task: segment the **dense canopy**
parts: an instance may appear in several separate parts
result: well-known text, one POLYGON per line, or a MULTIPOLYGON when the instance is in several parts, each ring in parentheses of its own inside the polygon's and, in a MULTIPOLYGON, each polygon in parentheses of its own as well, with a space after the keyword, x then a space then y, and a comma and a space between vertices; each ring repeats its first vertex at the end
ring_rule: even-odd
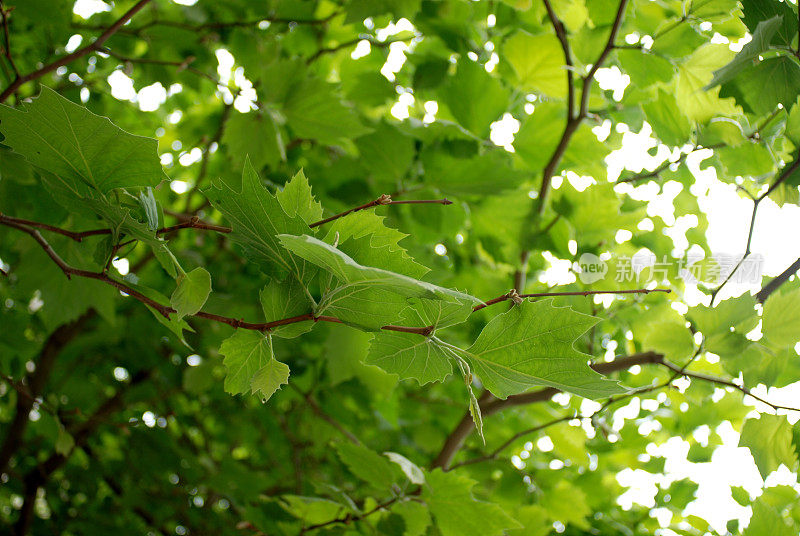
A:
MULTIPOLYGON (((788 536, 799 533, 800 371, 800 260, 763 276, 754 241, 760 210, 786 211, 800 200, 800 53, 797 3, 777 0, 143 0, 2 0, 0 75, 0 524, 15 534, 167 534, 464 536, 618 534, 788 536), (713 251, 708 239, 712 187, 736 192, 747 205, 736 251, 713 251), (738 456, 734 474, 711 474, 724 453, 738 456), (793 404, 778 398, 788 385, 793 404)), ((796 229, 773 229, 776 248, 796 251, 796 229)))

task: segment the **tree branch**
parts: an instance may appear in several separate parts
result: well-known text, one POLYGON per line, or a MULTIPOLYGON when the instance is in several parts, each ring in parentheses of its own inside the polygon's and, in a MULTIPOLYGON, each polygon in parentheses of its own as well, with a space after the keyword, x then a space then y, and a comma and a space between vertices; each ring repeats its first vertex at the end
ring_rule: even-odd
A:
POLYGON ((763 304, 771 294, 777 290, 782 285, 793 275, 800 269, 800 258, 799 258, 783 272, 768 283, 755 295, 757 301, 763 304))
MULTIPOLYGON (((568 97, 566 122, 562 136, 542 172, 542 182, 539 189, 534 210, 535 220, 533 224, 534 229, 540 227, 540 218, 544 214, 553 176, 561 161, 573 136, 588 113, 588 103, 592 82, 597 71, 601 66, 614 46, 614 42, 621 26, 628 0, 621 0, 607 41, 602 51, 588 73, 583 79, 579 111, 575 115, 574 108, 574 83, 571 75, 569 49, 568 43, 563 26, 558 20, 548 2, 545 3, 550 18, 565 55, 565 60, 568 70, 568 97)), ((526 285, 527 267, 530 256, 530 250, 524 249, 520 257, 520 268, 514 273, 514 287, 519 292, 523 292, 526 285)))
MULTIPOLYGON (((539 390, 510 396, 505 399, 498 399, 486 392, 480 402, 481 414, 485 418, 508 408, 518 406, 547 401, 561 390, 554 388, 549 387, 539 390)), ((438 455, 432 463, 430 468, 441 468, 447 470, 466 439, 474 428, 474 422, 470 413, 466 412, 458 424, 447 437, 438 455)), ((610 362, 596 363, 590 366, 599 373, 606 374, 627 369, 635 365, 657 363, 664 359, 662 355, 651 351, 618 358, 610 362)))
POLYGON ((36 367, 26 380, 28 396, 17 396, 15 412, 13 419, 7 430, 7 434, 0 448, 0 473, 5 471, 11 458, 19 449, 29 420, 29 416, 35 402, 42 394, 52 372, 57 357, 63 348, 77 335, 95 315, 95 310, 91 310, 73 322, 61 325, 47 337, 36 359, 36 367))
POLYGON ((311 229, 330 222, 345 216, 351 213, 367 209, 375 206, 405 204, 433 204, 450 205, 453 203, 446 198, 434 200, 402 200, 398 201, 392 200, 390 195, 383 193, 379 198, 354 208, 345 211, 330 217, 308 225, 311 229))
MULTIPOLYGON (((53 453, 43 462, 26 474, 23 479, 23 502, 18 519, 13 528, 13 535, 22 536, 28 533, 33 516, 33 508, 37 494, 39 488, 46 484, 52 473, 64 465, 69 458, 69 454, 53 453)), ((150 375, 149 370, 134 375, 130 382, 118 390, 115 394, 108 398, 92 413, 87 421, 69 430, 74 440, 74 446, 73 450, 82 447, 93 433, 104 421, 107 416, 119 410, 122 404, 124 394, 131 388, 145 381, 150 375)))
POLYGON ((132 18, 137 13, 145 7, 151 0, 139 0, 138 2, 109 27, 93 42, 67 55, 32 72, 22 76, 17 76, 15 80, 0 94, 0 102, 4 102, 12 94, 22 85, 27 82, 38 79, 47 74, 93 51, 99 50, 106 41, 132 18))
POLYGON ((751 253, 751 247, 757 213, 760 203, 770 195, 775 189, 786 181, 800 166, 800 148, 798 151, 793 162, 782 169, 778 174, 776 179, 766 191, 754 199, 753 206, 746 244, 745 253, 736 265, 730 272, 721 284, 711 292, 711 296, 710 305, 713 306, 715 299, 724 286, 727 284, 751 253))

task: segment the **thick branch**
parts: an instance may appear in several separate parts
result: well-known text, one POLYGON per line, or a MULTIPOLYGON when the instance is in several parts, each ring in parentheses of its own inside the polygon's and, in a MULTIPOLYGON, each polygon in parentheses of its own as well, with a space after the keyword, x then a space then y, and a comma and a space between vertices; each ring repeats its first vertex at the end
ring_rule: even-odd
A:
MULTIPOLYGON (((66 463, 69 458, 69 454, 53 453, 50 457, 26 474, 23 479, 23 502, 18 519, 13 528, 13 535, 22 536, 28 533, 33 516, 33 508, 39 487, 46 484, 52 474, 66 463)), ((149 378, 149 372, 142 372, 133 376, 130 383, 126 384, 113 395, 105 400, 90 416, 86 422, 80 424, 69 430, 74 440, 74 449, 81 448, 108 416, 116 412, 122 407, 123 397, 128 390, 149 378)))
POLYGON ((759 303, 764 303, 768 297, 787 281, 793 275, 800 269, 800 258, 799 258, 783 272, 768 283, 755 295, 756 299, 759 303))
POLYGON ((64 347, 79 333, 95 314, 93 309, 71 323, 62 325, 50 334, 44 343, 36 361, 36 368, 27 379, 27 396, 17 396, 16 407, 14 417, 8 428, 8 432, 0 448, 0 473, 5 471, 12 456, 19 450, 34 402, 42 394, 54 367, 56 358, 64 347))
POLYGON ((32 72, 22 76, 18 76, 0 95, 0 102, 4 102, 11 95, 22 85, 27 82, 38 79, 47 74, 93 51, 99 50, 106 41, 133 17, 137 13, 145 7, 151 0, 139 0, 137 3, 108 28, 93 42, 67 55, 32 72))
MULTIPOLYGON (((561 390, 547 386, 547 388, 511 396, 503 400, 487 395, 483 397, 480 404, 482 416, 485 418, 503 410, 512 407, 547 401, 561 390)), ((448 469, 453 459, 462 446, 464 442, 474 428, 474 423, 470 413, 466 412, 458 424, 448 436, 435 460, 431 464, 432 468, 439 468, 448 469)), ((606 374, 627 369, 635 365, 658 363, 663 359, 662 355, 655 352, 646 352, 618 358, 611 362, 596 363, 590 366, 599 373, 606 374)))

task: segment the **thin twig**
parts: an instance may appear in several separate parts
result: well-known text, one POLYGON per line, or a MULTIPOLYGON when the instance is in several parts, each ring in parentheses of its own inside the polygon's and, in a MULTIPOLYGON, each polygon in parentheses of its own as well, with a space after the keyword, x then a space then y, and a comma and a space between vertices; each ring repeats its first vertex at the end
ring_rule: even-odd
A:
POLYGON ((8 15, 10 11, 6 9, 2 1, 0 0, 0 13, 2 16, 2 21, 4 37, 4 54, 17 79, 21 76, 12 55, 10 41, 10 36, 8 20, 8 15))
POLYGON ((22 76, 18 76, 0 95, 0 102, 4 102, 12 94, 22 85, 27 82, 38 79, 47 74, 93 51, 100 50, 102 46, 108 39, 128 22, 132 17, 146 6, 152 0, 140 0, 101 34, 95 41, 40 68, 32 72, 22 76))
POLYGON ((350 209, 330 217, 311 224, 308 227, 313 228, 325 224, 345 216, 351 213, 367 209, 375 206, 401 204, 433 204, 450 205, 453 203, 446 198, 435 200, 408 200, 394 201, 388 194, 382 194, 379 198, 359 206, 350 209))

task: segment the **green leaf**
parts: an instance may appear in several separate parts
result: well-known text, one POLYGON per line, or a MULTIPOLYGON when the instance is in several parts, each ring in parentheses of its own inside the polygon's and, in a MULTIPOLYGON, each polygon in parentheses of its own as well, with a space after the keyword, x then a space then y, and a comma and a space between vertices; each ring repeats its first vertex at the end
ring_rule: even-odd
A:
POLYGON ((630 76, 632 85, 637 88, 643 89, 658 83, 668 83, 673 77, 675 73, 675 69, 670 61, 657 55, 641 50, 621 49, 616 51, 618 60, 623 71, 630 76))
POLYGON ((336 448, 339 457, 342 461, 355 476, 379 490, 389 490, 394 483, 396 471, 393 465, 386 458, 363 446, 350 443, 339 443, 336 448))
POLYGON ((415 464, 400 454, 393 452, 384 452, 384 456, 388 457, 390 461, 398 465, 409 480, 414 484, 421 485, 425 484, 425 476, 422 470, 415 464))
POLYGON ((361 264, 372 266, 399 273, 411 277, 420 278, 430 271, 415 261, 398 242, 409 236, 384 224, 385 217, 376 215, 374 210, 364 210, 349 215, 345 218, 340 218, 330 224, 328 233, 323 240, 331 245, 338 239, 340 249, 361 264), (365 242, 361 239, 367 237, 369 247, 365 247, 365 242))
POLYGON ((398 504, 392 508, 392 512, 400 516, 404 520, 405 530, 402 536, 423 536, 431 523, 431 518, 428 508, 424 505, 414 501, 405 501, 398 504))
POLYGON ((496 396, 503 398, 525 391, 536 385, 550 386, 589 398, 600 398, 623 392, 617 383, 606 379, 588 366, 589 357, 573 348, 574 341, 599 320, 575 311, 568 307, 554 307, 552 299, 535 302, 526 301, 495 317, 486 325, 475 342, 463 355, 488 390, 496 396))
POLYGON ((425 170, 425 181, 429 184, 445 194, 461 196, 479 194, 486 195, 516 187, 523 179, 524 175, 519 171, 512 168, 510 155, 502 149, 496 149, 468 158, 458 158, 441 151, 428 150, 423 152, 422 159, 425 170))
POLYGON ((556 36, 552 34, 540 34, 535 36, 523 31, 519 31, 506 41, 503 49, 505 56, 514 69, 522 89, 536 91, 551 97, 562 98, 566 96, 566 72, 564 54, 556 36))
POLYGON ((714 77, 705 89, 709 89, 727 82, 735 78, 740 73, 758 61, 759 56, 770 48, 770 42, 781 24, 782 20, 782 16, 775 16, 768 20, 760 21, 751 39, 737 54, 732 61, 714 72, 714 77))
POLYGON ((74 437, 59 423, 58 429, 58 433, 55 445, 55 452, 65 457, 68 457, 75 445, 74 437))
POLYGON ((284 112, 289 126, 297 137, 307 139, 313 139, 325 144, 333 144, 344 138, 355 138, 370 131, 361 122, 354 110, 344 104, 333 90, 333 86, 319 79, 308 79, 298 86, 289 95, 285 105, 284 112))
POLYGON ((274 359, 271 336, 255 331, 240 329, 236 330, 234 334, 223 342, 219 350, 224 357, 223 363, 226 368, 226 376, 224 382, 225 391, 231 394, 261 393, 262 398, 267 399, 283 384, 287 383, 289 374, 288 367, 274 359))
POLYGON ((715 116, 724 115, 735 115, 737 111, 732 99, 720 99, 718 87, 708 91, 704 89, 712 77, 711 71, 729 62, 733 52, 725 45, 709 43, 695 50, 689 58, 682 64, 678 66, 677 86, 675 96, 685 114, 693 121, 704 122, 715 116))
POLYGON ((762 316, 762 331, 766 340, 773 345, 780 347, 794 346, 800 339, 800 288, 788 292, 776 293, 770 296, 764 305, 762 316))
POLYGON ((320 203, 316 201, 312 193, 309 183, 302 170, 301 170, 288 182, 284 186, 276 195, 279 202, 285 213, 291 218, 300 217, 305 223, 309 225, 322 219, 323 209, 320 203))
MULTIPOLYGON (((259 295, 261 305, 267 322, 271 322, 310 313, 313 309, 308 295, 303 287, 295 278, 280 282, 272 279, 262 290, 259 295)), ((276 336, 284 338, 293 338, 309 331, 314 327, 314 322, 306 321, 275 327, 270 330, 270 334, 276 336)))
POLYGON ((469 478, 453 472, 445 473, 438 469, 428 474, 427 479, 429 487, 424 489, 422 497, 427 503, 442 536, 502 536, 506 529, 518 528, 519 524, 505 513, 498 505, 475 500, 471 491, 476 482, 469 478))
POLYGON ((681 110, 674 96, 659 88, 656 100, 643 104, 642 107, 645 113, 647 120, 651 125, 656 136, 665 144, 671 146, 681 146, 690 140, 692 133, 692 126, 686 116, 681 110))
POLYGON ((434 337, 429 337, 412 334, 386 331, 376 333, 371 341, 366 363, 378 366, 387 372, 396 374, 402 379, 415 379, 421 385, 432 382, 444 380, 452 371, 451 356, 446 345, 434 337))
MULTIPOLYGON (((402 379, 416 379, 421 386, 430 382, 444 380, 452 371, 452 355, 448 345, 436 337, 390 331, 383 331, 373 336, 366 362, 380 367, 388 372, 397 374, 402 379)), ((402 313, 401 324, 405 326, 418 327, 432 327, 431 336, 438 329, 464 322, 473 310, 470 302, 434 300, 422 298, 409 298, 409 305, 402 313)))
POLYGON ((761 414, 759 419, 747 419, 742 429, 738 446, 749 448, 761 475, 764 479, 782 464, 786 465, 789 470, 794 471, 797 461, 797 456, 792 444, 792 428, 785 416, 761 414))
POLYGON ((751 111, 759 115, 764 115, 772 112, 779 103, 787 109, 791 108, 800 92, 800 65, 796 57, 785 55, 780 55, 776 57, 767 58, 743 72, 734 80, 722 86, 720 96, 732 96, 736 98, 737 103, 744 107, 746 111, 751 111))
POLYGON ((170 298, 170 302, 176 313, 179 318, 197 313, 204 305, 211 291, 211 276, 204 268, 199 267, 178 278, 178 285, 170 298))
POLYGON ((458 122, 468 130, 481 137, 488 137, 490 124, 498 119, 507 110, 509 103, 510 91, 505 88, 500 81, 487 72, 482 65, 467 58, 462 58, 457 65, 457 71, 441 91, 442 99, 458 122))
POLYGON ((405 176, 414 159, 416 151, 414 141, 411 137, 404 134, 395 126, 381 121, 374 127, 374 131, 356 139, 355 143, 361 157, 360 159, 380 185, 385 185, 391 188, 405 176))
POLYGON ((262 402, 266 402, 281 386, 287 384, 290 373, 289 367, 283 363, 272 358, 268 363, 256 372, 251 379, 250 384, 251 392, 261 398, 262 402))
POLYGON ((236 112, 227 121, 221 142, 227 149, 237 167, 243 166, 248 157, 255 168, 260 169, 266 165, 274 168, 280 162, 286 160, 285 147, 279 127, 268 110, 254 111, 244 114, 236 112))
POLYGON ((780 17, 781 23, 770 41, 772 44, 791 45, 798 33, 798 22, 796 8, 794 9, 784 2, 756 0, 742 0, 744 15, 743 21, 753 35, 758 31, 758 27, 762 22, 774 19, 780 17))
POLYGON ((750 520, 748 527, 743 531, 742 536, 795 536, 798 530, 793 530, 793 527, 787 524, 779 509, 769 504, 761 498, 752 503, 753 514, 750 520))
POLYGON ((398 317, 406 297, 423 297, 464 301, 476 303, 476 299, 463 293, 437 286, 396 273, 378 268, 363 266, 333 246, 307 235, 295 236, 284 234, 279 237, 282 245, 296 255, 327 271, 338 280, 339 285, 325 295, 317 310, 317 314, 331 313, 343 321, 363 328, 376 330, 398 317))
POLYGON ((704 344, 708 345, 710 338, 730 333, 731 328, 740 333, 745 334, 751 331, 758 323, 758 317, 755 311, 755 298, 747 293, 741 296, 723 301, 712 308, 702 305, 698 305, 690 309, 688 315, 697 328, 706 338, 704 344))
POLYGON ((82 197, 93 191, 104 193, 116 188, 154 186, 167 178, 160 165, 156 140, 127 133, 113 124, 108 118, 95 115, 85 108, 73 103, 49 88, 43 86, 40 96, 18 109, 0 105, 0 131, 5 137, 4 144, 8 145, 34 165, 54 174, 63 185, 76 196, 82 197))
POLYGON ((229 236, 243 247, 245 255, 267 275, 280 278, 290 272, 301 279, 305 273, 304 263, 295 258, 280 245, 277 236, 282 233, 301 234, 308 231, 308 226, 299 216, 292 217, 285 212, 277 198, 264 187, 256 171, 246 158, 242 179, 242 188, 239 193, 225 184, 207 189, 206 194, 213 206, 222 212, 231 223, 232 231, 229 236))

